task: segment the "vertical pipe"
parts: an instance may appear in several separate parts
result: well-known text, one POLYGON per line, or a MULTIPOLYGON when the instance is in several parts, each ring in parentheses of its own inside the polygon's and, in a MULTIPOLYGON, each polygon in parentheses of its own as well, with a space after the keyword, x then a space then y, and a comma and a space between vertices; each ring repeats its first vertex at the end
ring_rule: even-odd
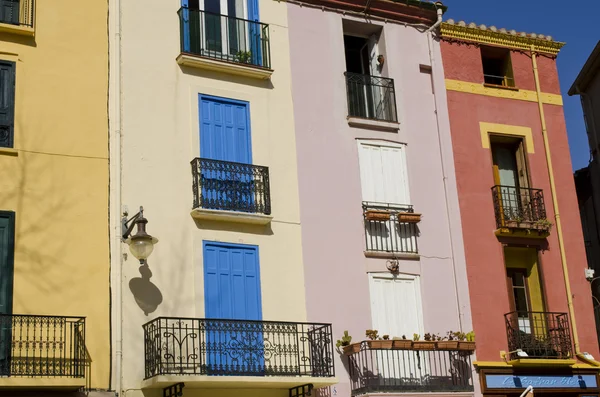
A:
POLYGON ((569 278, 561 221, 557 197, 555 181, 553 171, 551 155, 543 106, 537 63, 535 48, 532 44, 531 49, 531 56, 537 95, 537 99, 541 124, 547 166, 550 183, 550 188, 555 216, 556 227, 560 254, 567 299, 568 308, 571 322, 575 352, 577 355, 579 352, 579 341, 577 332, 575 314, 573 304, 571 288, 569 278))

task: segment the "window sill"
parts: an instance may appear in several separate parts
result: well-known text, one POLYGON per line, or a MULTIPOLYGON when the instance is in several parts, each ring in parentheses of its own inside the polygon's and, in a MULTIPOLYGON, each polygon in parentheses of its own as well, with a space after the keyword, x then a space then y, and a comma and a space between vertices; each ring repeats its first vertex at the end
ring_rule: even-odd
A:
POLYGON ((35 29, 32 27, 28 27, 19 25, 15 25, 4 23, 0 23, 0 32, 10 33, 23 36, 27 36, 31 37, 35 36, 35 29))
POLYGON ((210 58, 197 55, 193 55, 188 53, 181 53, 176 60, 179 65, 214 71, 247 77, 258 79, 266 80, 270 78, 274 70, 254 66, 225 61, 226 60, 217 60, 210 58))
POLYGON ((522 229, 504 228, 499 228, 494 232, 497 237, 512 237, 523 238, 540 239, 544 239, 550 235, 550 231, 546 231, 530 229, 526 230, 522 229))
POLYGON ((493 84, 487 83, 483 83, 483 86, 487 88, 491 88, 502 89, 512 91, 519 91, 519 88, 517 87, 512 87, 500 85, 493 84))
POLYGON ((400 124, 396 122, 392 122, 376 120, 356 117, 348 116, 347 118, 348 124, 352 127, 364 128, 383 131, 393 132, 397 132, 400 128, 400 124))
POLYGON ((266 225, 270 223, 274 216, 269 215, 250 213, 231 211, 196 208, 189 214, 196 220, 205 220, 235 223, 241 223, 259 225, 266 225))
POLYGON ((421 256, 417 253, 395 253, 391 252, 369 251, 364 251, 365 257, 370 258, 392 259, 409 260, 419 260, 421 256))
POLYGON ((11 148, 0 147, 0 156, 4 156, 2 155, 8 156, 12 156, 17 157, 18 155, 18 151, 17 149, 11 148))

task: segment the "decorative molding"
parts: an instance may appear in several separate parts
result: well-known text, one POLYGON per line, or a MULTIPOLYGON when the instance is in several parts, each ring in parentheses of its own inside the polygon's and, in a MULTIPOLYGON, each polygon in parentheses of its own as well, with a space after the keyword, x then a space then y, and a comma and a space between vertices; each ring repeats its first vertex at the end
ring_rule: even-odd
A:
POLYGON ((208 70, 259 79, 265 80, 270 78, 273 73, 272 69, 261 68, 249 65, 213 59, 206 57, 184 53, 181 53, 176 60, 178 64, 185 66, 208 70))
POLYGON ((556 56, 565 43, 528 36, 520 36, 520 35, 489 30, 483 30, 478 27, 461 26, 456 24, 442 23, 440 28, 442 38, 447 38, 474 42, 476 43, 492 45, 523 50, 532 50, 532 45, 534 51, 554 55, 556 56))
MULTIPOLYGON (((518 89, 520 90, 510 90, 499 88, 487 87, 480 83, 467 82, 458 80, 446 79, 445 81, 447 90, 495 97, 499 98, 519 100, 533 102, 537 102, 537 95, 536 91, 518 89)), ((542 102, 545 104, 563 106, 563 100, 560 94, 542 93, 542 102)))
POLYGON ((535 153, 531 128, 527 127, 492 123, 480 122, 480 130, 482 145, 483 148, 490 149, 490 142, 489 135, 493 134, 515 136, 525 139, 526 148, 528 153, 532 154, 535 153))

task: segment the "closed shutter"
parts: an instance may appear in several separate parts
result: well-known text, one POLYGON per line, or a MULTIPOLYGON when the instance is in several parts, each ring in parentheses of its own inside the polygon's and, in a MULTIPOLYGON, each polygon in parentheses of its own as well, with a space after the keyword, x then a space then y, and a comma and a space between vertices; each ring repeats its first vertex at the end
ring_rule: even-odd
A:
POLYGON ((0 147, 13 147, 14 143, 13 135, 14 127, 14 115, 15 93, 15 62, 0 61, 0 147))
POLYGON ((16 24, 20 24, 19 23, 20 0, 0 0, 0 23, 16 24))
POLYGON ((11 344, 12 336, 11 332, 12 328, 12 307, 13 285, 13 277, 14 233, 14 213, 0 211, 0 376, 5 376, 10 374, 10 362, 11 344))

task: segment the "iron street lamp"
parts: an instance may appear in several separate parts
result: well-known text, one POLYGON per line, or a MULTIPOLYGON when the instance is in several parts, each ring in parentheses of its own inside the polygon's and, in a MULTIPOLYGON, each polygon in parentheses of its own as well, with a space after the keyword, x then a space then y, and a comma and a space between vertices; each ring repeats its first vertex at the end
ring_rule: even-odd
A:
POLYGON ((146 225, 148 221, 143 215, 143 207, 140 207, 140 211, 128 220, 125 215, 122 220, 122 228, 123 232, 122 237, 124 242, 128 244, 132 255, 140 261, 140 264, 146 264, 147 259, 153 251, 154 246, 158 241, 158 239, 146 233, 146 225), (134 226, 137 226, 137 230, 135 234, 131 235, 134 226))

